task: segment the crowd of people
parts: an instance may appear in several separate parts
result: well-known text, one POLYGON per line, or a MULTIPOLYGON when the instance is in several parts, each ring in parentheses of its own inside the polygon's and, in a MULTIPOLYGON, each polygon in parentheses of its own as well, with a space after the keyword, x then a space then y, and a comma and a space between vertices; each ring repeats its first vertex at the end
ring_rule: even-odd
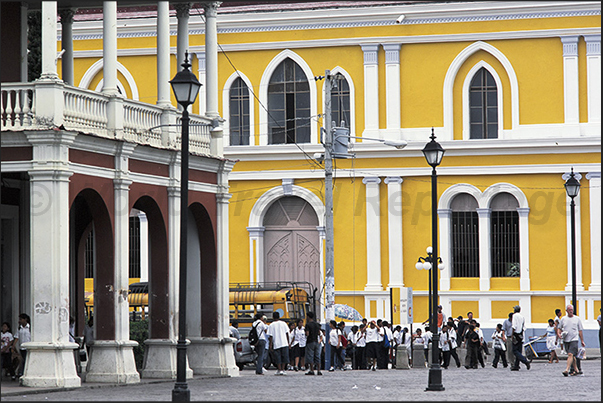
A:
MULTIPOLYGON (((275 311, 272 323, 268 324, 266 316, 258 313, 252 326, 257 327, 260 342, 254 347, 258 355, 256 373, 261 376, 267 372, 263 365, 269 353, 277 368, 276 375, 285 375, 287 370, 306 371, 306 375, 322 375, 322 371, 371 370, 395 368, 397 347, 402 346, 407 349, 409 362, 412 366, 412 349, 423 349, 426 367, 429 362, 429 354, 434 338, 429 326, 411 333, 408 328, 398 325, 393 328, 386 320, 363 320, 359 325, 353 325, 347 332, 345 322, 332 320, 328 323, 328 333, 315 320, 313 312, 309 312, 305 324, 302 319, 286 324, 275 311), (328 370, 325 366, 326 352, 329 351, 328 370)), ((499 364, 513 371, 519 371, 522 363, 529 370, 532 362, 523 353, 526 320, 521 313, 521 307, 516 305, 503 323, 498 323, 490 338, 486 338, 472 312, 467 312, 467 319, 460 315, 456 318, 448 317, 442 312, 442 307, 438 305, 437 330, 439 337, 439 363, 445 370, 451 365, 468 369, 484 368, 490 355, 494 356, 490 365, 497 369, 499 364), (460 346, 466 348, 466 354, 462 363, 457 350, 460 346), (491 339, 492 354, 487 343, 491 339)), ((547 347, 550 351, 549 363, 560 362, 555 349, 565 349, 568 355, 567 366, 562 375, 566 376, 582 374, 580 363, 580 349, 585 347, 581 320, 573 314, 573 306, 569 304, 566 308, 567 316, 562 316, 560 308, 555 311, 555 318, 549 319, 546 333, 541 337, 546 337, 547 347)), ((422 325, 429 324, 427 319, 422 325)))

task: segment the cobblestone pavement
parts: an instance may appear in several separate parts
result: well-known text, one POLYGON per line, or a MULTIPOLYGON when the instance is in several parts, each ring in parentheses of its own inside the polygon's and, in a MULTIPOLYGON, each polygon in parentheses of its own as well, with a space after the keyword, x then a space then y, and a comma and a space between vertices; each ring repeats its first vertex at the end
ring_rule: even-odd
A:
MULTIPOLYGON (((428 383, 428 368, 416 368, 404 370, 352 371, 323 372, 324 376, 307 376, 302 372, 288 371, 286 376, 275 376, 273 370, 262 376, 255 375, 255 371, 249 367, 240 372, 240 377, 224 378, 198 377, 187 381, 191 394, 191 401, 255 401, 259 400, 274 401, 294 400, 299 401, 356 401, 360 400, 377 401, 510 401, 538 401, 548 399, 555 394, 562 393, 561 401, 601 401, 601 359, 589 359, 582 362, 583 375, 564 377, 561 372, 566 368, 564 362, 550 364, 545 360, 534 360, 529 371, 522 365, 520 371, 511 371, 500 366, 495 370, 488 362, 486 367, 473 370, 453 367, 442 370, 442 381, 445 391, 424 391, 428 383)), ((11 382, 3 382, 2 401, 171 401, 174 381, 160 381, 144 380, 141 384, 120 386, 84 383, 81 388, 46 392, 23 387, 12 387, 9 393, 4 387, 11 382)))

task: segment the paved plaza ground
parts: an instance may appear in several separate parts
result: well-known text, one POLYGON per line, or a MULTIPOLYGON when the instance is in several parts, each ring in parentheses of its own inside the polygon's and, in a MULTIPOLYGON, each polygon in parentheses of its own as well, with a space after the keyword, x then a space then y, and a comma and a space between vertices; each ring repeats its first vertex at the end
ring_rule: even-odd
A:
MULTIPOLYGON (((288 371, 286 376, 275 376, 273 369, 261 377, 250 367, 246 367, 237 378, 217 378, 196 376, 187 382, 191 395, 191 401, 405 401, 543 401, 547 400, 572 401, 601 401, 601 356, 582 361, 583 375, 564 377, 561 372, 565 369, 565 362, 549 364, 546 359, 535 359, 529 372, 522 363, 521 371, 511 371, 500 366, 495 370, 488 362, 486 367, 473 370, 453 367, 442 369, 442 381, 445 391, 424 391, 428 383, 428 368, 422 368, 369 371, 364 370, 350 371, 323 372, 324 376, 307 376, 302 372, 288 371)), ((140 384, 119 386, 115 385, 83 383, 82 387, 69 390, 40 390, 18 386, 13 382, 2 380, 2 401, 171 401, 174 381, 143 380, 140 384)))

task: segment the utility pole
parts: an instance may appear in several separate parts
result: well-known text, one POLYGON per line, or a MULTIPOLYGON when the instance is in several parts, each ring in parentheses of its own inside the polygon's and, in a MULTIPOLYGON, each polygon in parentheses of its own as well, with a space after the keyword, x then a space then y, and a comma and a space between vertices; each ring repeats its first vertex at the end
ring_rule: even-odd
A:
POLYGON ((334 236, 333 213, 333 185, 332 181, 333 171, 332 159, 333 143, 333 136, 331 120, 331 101, 332 77, 329 70, 325 70, 325 115, 323 118, 324 126, 324 143, 325 153, 324 157, 325 167, 325 189, 326 227, 325 234, 326 232, 325 280, 325 294, 326 298, 325 309, 325 323, 335 319, 334 308, 335 295, 334 280, 334 236))

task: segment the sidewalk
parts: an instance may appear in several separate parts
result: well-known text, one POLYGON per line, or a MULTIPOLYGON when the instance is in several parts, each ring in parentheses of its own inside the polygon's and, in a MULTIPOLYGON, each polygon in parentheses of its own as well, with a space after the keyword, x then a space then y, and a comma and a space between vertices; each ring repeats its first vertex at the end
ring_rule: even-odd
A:
MULTIPOLYGON (((55 392, 70 392, 72 396, 81 395, 89 395, 91 400, 95 400, 92 395, 102 395, 110 401, 109 396, 122 393, 127 390, 128 400, 149 400, 132 392, 141 390, 146 391, 161 389, 168 394, 176 380, 156 379, 141 379, 141 383, 126 385, 107 383, 92 383, 82 382, 82 386, 77 388, 36 388, 19 386, 18 381, 12 381, 7 377, 3 377, 1 385, 1 391, 2 401, 6 397, 13 397, 8 400, 16 400, 20 398, 33 399, 35 395, 50 394, 55 396, 55 392)), ((290 372, 288 377, 279 377, 269 376, 274 373, 273 369, 268 371, 268 376, 258 377, 254 376, 254 371, 248 368, 240 372, 241 377, 229 378, 231 381, 224 381, 222 377, 210 376, 196 376, 188 381, 191 387, 196 384, 205 384, 210 379, 216 379, 209 384, 232 383, 239 394, 238 389, 242 387, 241 393, 251 392, 243 386, 251 380, 259 381, 264 380, 267 386, 275 381, 283 382, 285 378, 303 380, 324 378, 325 382, 332 378, 334 374, 326 372, 324 377, 304 377, 302 371, 296 373, 290 372)), ((336 377, 360 377, 357 382, 363 378, 376 376, 383 382, 390 377, 411 379, 418 375, 420 385, 419 390, 423 390, 425 368, 414 368, 407 370, 384 370, 369 374, 372 371, 345 371, 336 377)), ((536 368, 542 369, 547 368, 553 369, 552 374, 562 380, 561 371, 567 356, 564 354, 559 356, 560 364, 549 365, 546 358, 533 359, 533 369, 529 372, 530 376, 526 380, 526 387, 544 383, 545 385, 554 386, 555 384, 548 376, 535 383, 533 377, 540 371, 536 368), (549 379, 552 383, 548 383, 549 379)), ((487 382, 495 374, 507 374, 508 371, 496 370, 487 365, 486 370, 482 369, 475 370, 470 375, 480 377, 489 373, 490 375, 479 382, 487 382)), ((598 348, 587 348, 586 359, 589 367, 593 365, 600 370, 600 362, 592 362, 602 358, 598 348)), ((445 371, 446 377, 466 374, 465 369, 452 368, 445 371)), ((229 386, 224 392, 224 401, 232 401, 234 396, 233 386, 229 386)), ((330 384, 330 388, 340 386, 336 384, 330 384)), ((600 393, 600 376, 597 381, 600 393)), ((528 374, 524 369, 520 374, 528 374)), ((589 376, 594 375, 591 368, 589 376)), ((57 399, 61 394, 56 394, 57 399)), ((461 379, 466 379, 463 375, 461 379)))

